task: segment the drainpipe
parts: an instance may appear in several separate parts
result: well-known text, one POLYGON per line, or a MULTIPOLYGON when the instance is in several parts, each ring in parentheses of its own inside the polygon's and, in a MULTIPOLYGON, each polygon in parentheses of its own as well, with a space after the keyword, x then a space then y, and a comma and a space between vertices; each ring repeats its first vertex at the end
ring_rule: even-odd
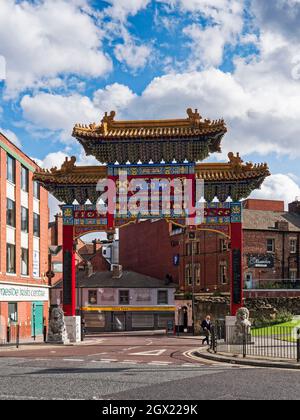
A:
POLYGON ((300 234, 298 234, 297 247, 297 258, 296 256, 297 260, 297 279, 300 279, 300 234))
POLYGON ((282 249, 282 279, 285 280, 285 232, 282 232, 282 242, 283 240, 282 249))

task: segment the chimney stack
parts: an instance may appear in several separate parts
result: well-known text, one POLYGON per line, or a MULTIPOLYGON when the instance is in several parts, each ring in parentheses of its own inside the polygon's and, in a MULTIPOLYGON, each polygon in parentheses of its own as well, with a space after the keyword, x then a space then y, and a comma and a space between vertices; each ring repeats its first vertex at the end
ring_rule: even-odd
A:
POLYGON ((123 269, 122 265, 113 264, 112 267, 112 277, 113 279, 117 279, 121 278, 123 273, 123 269))
POLYGON ((85 271, 87 276, 90 277, 93 273, 93 266, 91 262, 89 261, 88 261, 85 266, 85 271))
POLYGON ((101 245, 102 247, 101 240, 98 240, 96 239, 92 241, 93 245, 93 254, 96 254, 99 249, 100 251, 101 245))
POLYGON ((300 197, 296 197, 295 201, 289 204, 289 213, 293 213, 300 214, 300 197))

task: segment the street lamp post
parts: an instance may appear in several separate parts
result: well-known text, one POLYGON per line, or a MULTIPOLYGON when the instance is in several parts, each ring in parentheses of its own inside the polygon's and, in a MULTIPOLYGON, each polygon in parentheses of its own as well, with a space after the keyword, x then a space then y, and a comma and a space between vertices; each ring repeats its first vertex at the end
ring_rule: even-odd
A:
POLYGON ((192 325, 193 337, 195 334, 195 276, 194 257, 194 245, 196 238, 196 232, 191 232, 190 230, 189 234, 189 238, 191 245, 192 268, 192 325))

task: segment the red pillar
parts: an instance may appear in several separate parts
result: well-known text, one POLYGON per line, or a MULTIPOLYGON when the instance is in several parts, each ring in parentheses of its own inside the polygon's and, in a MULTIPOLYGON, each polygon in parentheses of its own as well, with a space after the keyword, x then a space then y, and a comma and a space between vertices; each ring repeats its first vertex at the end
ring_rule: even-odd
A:
POLYGON ((231 223, 231 256, 230 260, 231 282, 231 315, 235 316, 238 310, 239 309, 244 306, 243 301, 243 287, 244 283, 243 272, 243 234, 242 223, 231 223))
POLYGON ((63 309, 66 316, 76 316, 76 273, 75 258, 74 235, 74 225, 64 225, 63 228, 63 309))

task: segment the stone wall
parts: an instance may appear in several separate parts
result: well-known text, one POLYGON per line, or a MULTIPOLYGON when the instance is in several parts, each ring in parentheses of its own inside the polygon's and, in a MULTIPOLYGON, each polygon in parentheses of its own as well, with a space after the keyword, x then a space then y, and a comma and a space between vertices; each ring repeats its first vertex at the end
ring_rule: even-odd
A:
POLYGON ((288 311, 295 315, 300 315, 300 297, 275 297, 273 298, 264 298, 246 299, 246 306, 250 311, 250 317, 254 318, 263 316, 272 318, 277 313, 281 311, 288 311))
MULTIPOLYGON (((246 299, 245 305, 250 311, 250 317, 252 318, 263 317, 261 316, 272 318, 279 312, 284 310, 290 312, 295 315, 300 315, 300 297, 276 297, 272 298, 256 298, 246 299)), ((206 315, 211 315, 213 321, 223 319, 228 315, 230 315, 230 297, 211 297, 202 297, 198 298, 195 306, 196 310, 195 320, 196 328, 198 329, 206 315)))
POLYGON ((195 327, 196 331, 200 330, 200 327, 203 320, 207 315, 211 315, 212 321, 223 319, 228 315, 230 315, 230 297, 203 297, 201 298, 197 298, 197 301, 195 305, 195 327))

